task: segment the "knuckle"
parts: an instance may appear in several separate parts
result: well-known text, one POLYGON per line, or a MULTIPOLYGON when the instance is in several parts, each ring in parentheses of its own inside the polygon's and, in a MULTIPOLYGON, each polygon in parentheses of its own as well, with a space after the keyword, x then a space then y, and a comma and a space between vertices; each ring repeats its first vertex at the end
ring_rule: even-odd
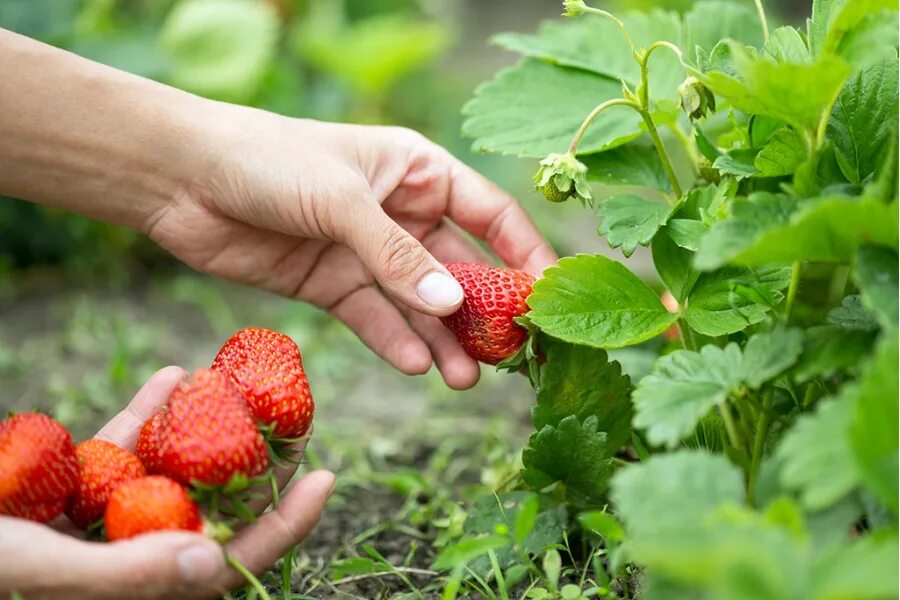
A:
POLYGON ((419 244, 407 234, 398 228, 388 234, 382 247, 381 256, 381 261, 384 267, 385 276, 392 281, 402 280, 412 275, 420 266, 424 259, 419 244))

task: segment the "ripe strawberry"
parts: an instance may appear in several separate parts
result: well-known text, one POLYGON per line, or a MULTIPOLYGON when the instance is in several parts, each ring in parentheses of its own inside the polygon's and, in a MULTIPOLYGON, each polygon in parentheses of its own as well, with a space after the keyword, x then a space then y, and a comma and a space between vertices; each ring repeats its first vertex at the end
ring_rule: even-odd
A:
POLYGON ((190 485, 194 482, 214 486, 227 484, 236 474, 251 477, 262 474, 268 468, 268 452, 262 436, 256 427, 246 402, 235 387, 224 374, 207 369, 200 369, 187 381, 180 383, 171 394, 167 408, 160 420, 158 436, 158 454, 150 461, 154 471, 167 476, 185 485, 190 485))
POLYGON ((300 351, 295 342, 285 334, 262 328, 246 328, 239 331, 226 341, 215 358, 211 368, 227 374, 241 392, 249 404, 256 420, 273 428, 272 435, 282 438, 292 438, 304 435, 308 430, 313 417, 314 405, 306 376, 303 369, 300 351))
POLYGON ((80 442, 75 448, 78 465, 78 483, 74 494, 69 500, 65 513, 75 526, 86 528, 102 517, 111 494, 118 486, 127 481, 146 476, 145 468, 135 455, 108 441, 95 439, 80 442))
POLYGON ((41 522, 50 521, 61 513, 67 499, 75 489, 77 478, 77 466, 74 443, 68 431, 59 423, 47 416, 39 413, 23 413, 0 422, 0 514, 20 517, 41 522))
POLYGON ((164 530, 183 530, 199 532, 203 529, 203 522, 197 506, 183 487, 171 479, 161 476, 147 476, 125 482, 118 486, 112 494, 106 507, 104 516, 106 536, 111 541, 130 538, 146 532, 164 530))
POLYGON ((159 433, 163 420, 164 412, 159 412, 147 419, 141 429, 137 443, 135 453, 149 474, 158 472, 159 444, 159 433))
POLYGON ((466 352, 475 359, 488 364, 496 364, 516 353, 527 338, 527 331, 512 320, 528 312, 525 300, 531 292, 534 279, 530 274, 517 270, 476 263, 455 263, 446 265, 451 274, 458 280, 464 292, 464 300, 458 311, 440 320, 452 331, 466 352))

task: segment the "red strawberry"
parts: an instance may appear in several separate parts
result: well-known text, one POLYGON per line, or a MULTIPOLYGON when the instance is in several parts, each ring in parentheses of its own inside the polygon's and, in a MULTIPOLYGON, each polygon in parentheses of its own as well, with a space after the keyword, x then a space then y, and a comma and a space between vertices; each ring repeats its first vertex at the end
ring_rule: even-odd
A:
POLYGON ((130 538, 146 532, 164 530, 183 530, 199 532, 203 529, 203 522, 197 506, 183 487, 171 479, 161 476, 147 476, 125 482, 118 486, 109 498, 104 517, 106 536, 111 541, 130 538))
POLYGON ((224 374, 207 369, 200 369, 187 381, 180 383, 171 394, 167 408, 160 420, 158 436, 158 454, 150 461, 155 471, 188 486, 194 481, 207 485, 226 485, 236 474, 251 477, 262 474, 268 468, 268 451, 262 436, 256 427, 246 402, 235 387, 224 374))
POLYGON ((465 351, 475 359, 488 364, 496 364, 513 355, 527 339, 527 331, 512 320, 528 312, 526 298, 530 295, 534 278, 530 274, 517 270, 476 263, 454 263, 446 265, 451 274, 458 280, 464 292, 464 300, 458 311, 440 320, 452 331, 465 351))
POLYGON ((163 420, 164 412, 158 412, 145 421, 140 432, 136 447, 135 453, 149 474, 158 472, 159 444, 159 433, 163 420))
POLYGON ((127 481, 146 476, 145 468, 135 455, 108 441, 96 439, 91 439, 79 443, 75 448, 78 465, 78 485, 66 508, 66 514, 75 525, 81 528, 87 527, 102 517, 111 494, 118 486, 127 481))
POLYGON ((227 374, 245 397, 257 421, 272 427, 274 437, 292 438, 304 435, 308 430, 313 417, 314 407, 299 348, 293 340, 285 334, 263 328, 246 328, 239 331, 226 341, 213 361, 212 368, 227 374))
POLYGON ((77 480, 77 466, 74 443, 68 431, 59 423, 47 416, 39 413, 23 413, 0 422, 0 514, 20 517, 42 522, 50 521, 61 513, 67 499, 75 489, 77 480))

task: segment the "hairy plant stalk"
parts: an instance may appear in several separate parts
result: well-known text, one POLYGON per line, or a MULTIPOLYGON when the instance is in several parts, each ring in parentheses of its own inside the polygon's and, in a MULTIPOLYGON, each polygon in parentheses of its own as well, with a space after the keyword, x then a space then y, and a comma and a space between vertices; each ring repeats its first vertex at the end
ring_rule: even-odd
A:
POLYGON ((792 270, 790 282, 787 294, 784 315, 784 320, 786 324, 790 322, 794 303, 796 298, 798 288, 800 279, 801 261, 794 261, 792 265, 792 270))
POLYGON ((730 442, 733 447, 739 451, 743 451, 744 446, 729 408, 726 401, 717 405, 724 424, 730 442))
POLYGON ((271 598, 264 587, 256 576, 255 576, 242 564, 229 553, 225 553, 226 562, 234 569, 241 574, 262 600, 271 600, 271 598))
POLYGON ((628 106, 640 112, 640 107, 633 102, 622 98, 615 98, 604 102, 595 107, 585 118, 576 132, 572 140, 568 149, 568 153, 573 155, 576 153, 577 147, 590 125, 597 116, 607 109, 613 106, 628 106))
POLYGON ((766 14, 761 0, 755 0, 756 9, 759 16, 760 22, 763 30, 764 42, 768 42, 769 38, 769 32, 766 14))
POLYGON ((774 390, 770 388, 763 396, 762 406, 756 428, 752 451, 750 469, 748 476, 748 504, 752 506, 754 497, 754 490, 756 483, 765 443, 771 423, 771 419, 772 415, 771 410, 773 399, 774 390))

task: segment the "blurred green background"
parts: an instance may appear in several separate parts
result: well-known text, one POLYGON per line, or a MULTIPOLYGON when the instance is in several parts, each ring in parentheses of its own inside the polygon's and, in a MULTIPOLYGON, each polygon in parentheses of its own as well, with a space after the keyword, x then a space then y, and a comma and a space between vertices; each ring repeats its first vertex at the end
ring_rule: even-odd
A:
MULTIPOLYGON (((308 460, 338 470, 340 484, 328 519, 317 535, 321 551, 311 550, 310 569, 328 564, 348 535, 356 543, 389 513, 405 524, 427 521, 444 532, 453 530, 454 498, 465 497, 469 485, 494 486, 514 471, 529 427, 527 416, 533 400, 525 381, 484 370, 480 386, 468 392, 451 392, 434 372, 419 378, 402 377, 369 352, 339 323, 314 308, 192 273, 144 238, 130 231, 0 196, 0 410, 44 408, 68 425, 80 440, 122 407, 150 373, 169 363, 191 369, 208 365, 221 342, 240 326, 257 325, 282 329, 300 343, 317 406, 316 434, 308 460), (386 489, 393 501, 371 502, 360 512, 356 498, 363 491, 371 498, 386 489)), ((574 202, 551 206, 531 190, 532 161, 473 154, 460 134, 460 109, 476 85, 515 58, 487 44, 490 36, 501 31, 533 31, 541 20, 560 15, 558 0, 0 0, 0 25, 90 58, 213 98, 253 105, 288 115, 330 120, 405 125, 422 131, 521 199, 560 254, 611 251, 595 236, 597 221, 574 202)), ((774 20, 794 21, 809 11, 809 0, 766 2, 774 20)), ((682 10, 690 0, 638 0, 607 2, 594 3, 608 9, 657 6, 682 10)), ((633 270, 645 273, 646 255, 638 252, 629 261, 633 270)))

